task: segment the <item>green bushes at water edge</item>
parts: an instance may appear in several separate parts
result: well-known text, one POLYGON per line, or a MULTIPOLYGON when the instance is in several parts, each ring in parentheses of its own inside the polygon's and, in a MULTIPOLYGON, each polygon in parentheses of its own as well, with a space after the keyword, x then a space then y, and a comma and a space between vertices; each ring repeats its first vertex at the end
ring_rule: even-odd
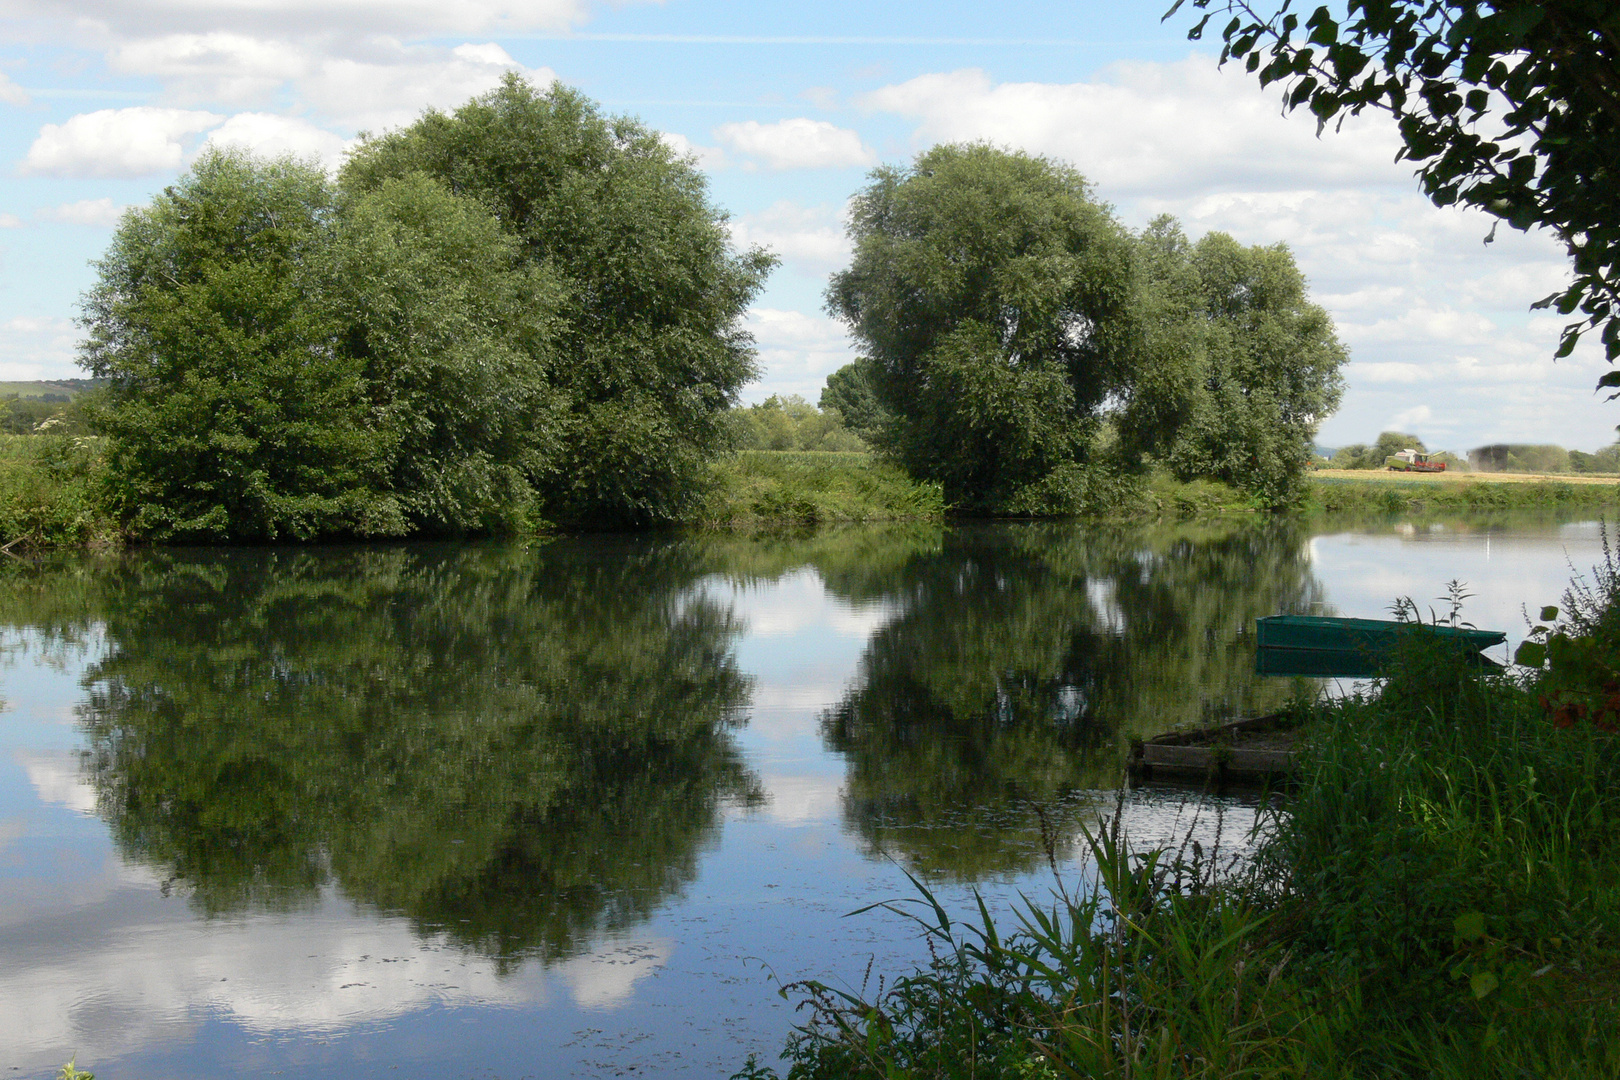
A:
POLYGON ((122 531, 108 504, 99 440, 89 436, 47 435, 0 435, 0 544, 8 548, 93 547, 115 546, 122 540, 122 531))
POLYGON ((1368 479, 1317 478, 1309 481, 1302 508, 1308 511, 1405 512, 1415 510, 1519 509, 1551 507, 1603 509, 1620 505, 1620 483, 1591 482, 1571 483, 1557 481, 1529 482, 1385 480, 1379 473, 1368 479))
MULTIPOLYGON (((1419 641, 1369 695, 1298 705, 1307 734, 1300 785, 1254 859, 1239 869, 1201 848, 1133 853, 1116 829, 1088 837, 1098 874, 1086 887, 1027 904, 1012 920, 981 911, 970 925, 954 924, 922 886, 918 909, 935 961, 869 997, 809 982, 792 986, 812 1009, 783 1056, 788 1077, 1347 1077, 1614 1077, 1620 1070, 1620 740, 1594 723, 1560 726, 1541 699, 1542 672, 1485 674, 1419 641)), ((1620 591, 1613 565, 1598 577, 1602 601, 1574 631, 1604 642, 1611 659, 1620 640, 1620 591)), ((774 1076, 771 1067, 752 1059, 738 1076, 774 1076)))
POLYGON ((697 525, 732 528, 765 525, 811 525, 836 522, 924 519, 940 519, 946 510, 939 484, 914 481, 897 468, 862 452, 796 452, 742 451, 713 463, 708 493, 698 512, 697 525))

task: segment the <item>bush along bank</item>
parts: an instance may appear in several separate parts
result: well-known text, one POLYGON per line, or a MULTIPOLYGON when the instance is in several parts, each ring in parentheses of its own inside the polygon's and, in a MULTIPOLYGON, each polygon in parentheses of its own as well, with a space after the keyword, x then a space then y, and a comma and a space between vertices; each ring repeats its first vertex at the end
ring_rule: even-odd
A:
POLYGON ((1620 483, 1541 481, 1505 482, 1488 480, 1432 481, 1385 480, 1382 473, 1371 473, 1367 479, 1315 478, 1308 482, 1302 508, 1307 511, 1401 512, 1563 508, 1613 512, 1620 504, 1620 483))
POLYGON ((108 504, 100 440, 90 436, 45 434, 37 435, 0 435, 0 549, 11 555, 52 548, 114 548, 122 542, 124 531, 108 504))
MULTIPOLYGON (((1229 870, 1197 849, 1133 852, 1114 826, 1089 837, 1096 874, 1088 886, 997 919, 983 906, 971 925, 958 924, 918 885, 934 962, 870 998, 810 982, 791 986, 811 1008, 781 1059, 788 1077, 1120 1077, 1615 1077, 1620 1073, 1620 742, 1610 721, 1620 704, 1620 575, 1612 561, 1570 593, 1523 659, 1537 666, 1517 672, 1483 673, 1418 638, 1369 694, 1308 704, 1306 765, 1298 788, 1252 859, 1229 870)), ((777 1076, 774 1066, 751 1058, 738 1077, 777 1076)))

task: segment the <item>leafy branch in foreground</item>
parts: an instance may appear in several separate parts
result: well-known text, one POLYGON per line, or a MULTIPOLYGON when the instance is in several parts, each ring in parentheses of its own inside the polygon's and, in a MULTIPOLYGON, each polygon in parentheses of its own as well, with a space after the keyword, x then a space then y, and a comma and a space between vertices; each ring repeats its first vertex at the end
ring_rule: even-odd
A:
MULTIPOLYGON (((1610 363, 1620 357, 1620 187, 1614 170, 1620 158, 1620 8, 1605 0, 1350 0, 1342 23, 1323 5, 1302 21, 1289 0, 1267 15, 1269 5, 1193 0, 1193 7, 1206 12, 1188 35, 1198 40, 1218 10, 1233 15, 1222 29, 1222 62, 1239 59, 1265 85, 1282 84, 1288 111, 1305 105, 1323 127, 1371 107, 1394 115, 1405 145, 1398 157, 1415 162, 1424 192, 1440 207, 1459 203, 1481 209, 1518 229, 1549 228, 1566 244, 1575 272, 1569 287, 1536 303, 1579 318, 1565 327, 1556 357, 1568 357, 1585 331, 1598 330, 1610 363)), ((1602 376, 1598 387, 1620 387, 1620 370, 1602 376)), ((1164 18, 1174 15, 1186 1, 1176 0, 1164 18)))

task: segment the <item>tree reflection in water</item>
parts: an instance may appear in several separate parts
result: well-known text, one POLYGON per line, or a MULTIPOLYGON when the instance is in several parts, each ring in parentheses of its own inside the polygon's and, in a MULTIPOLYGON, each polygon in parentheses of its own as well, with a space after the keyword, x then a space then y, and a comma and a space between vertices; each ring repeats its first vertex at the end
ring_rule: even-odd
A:
POLYGON ((1271 708, 1289 688, 1253 681, 1251 645, 1238 634, 1260 615, 1307 608, 1321 598, 1295 527, 1226 522, 1145 530, 1061 525, 852 529, 798 537, 558 540, 549 544, 145 553, 0 581, 0 623, 35 627, 42 643, 97 651, 81 709, 100 806, 123 853, 157 867, 206 914, 301 907, 331 887, 499 961, 576 956, 606 933, 642 920, 690 881, 726 803, 759 804, 764 796, 734 741, 751 693, 733 652, 743 626, 705 581, 768 582, 808 565, 835 598, 887 612, 846 694, 820 717, 825 744, 845 759, 845 822, 871 854, 892 853, 923 874, 965 880, 1032 869, 1044 859, 1037 807, 1061 837, 1117 782, 1125 738, 1218 714, 1271 708))
POLYGON ((640 920, 690 880, 724 802, 758 803, 762 796, 731 738, 751 692, 731 653, 740 627, 728 610, 689 593, 698 569, 688 544, 638 542, 602 558, 602 543, 557 542, 537 548, 479 546, 314 552, 160 554, 122 561, 100 575, 91 591, 106 625, 107 655, 88 672, 82 716, 101 805, 125 854, 159 865, 209 914, 301 905, 334 881, 350 899, 407 915, 418 926, 500 960, 565 957, 588 947, 595 936, 640 920))
POLYGON ((1277 708, 1291 691, 1288 684, 1254 679, 1251 627, 1258 616, 1311 609, 1323 595, 1309 568, 1305 533, 1295 525, 1225 522, 1150 529, 1044 525, 956 529, 896 567, 886 589, 903 607, 868 643, 854 688, 823 716, 824 740, 848 760, 845 817, 872 852, 894 853, 918 873, 961 880, 1029 870, 1046 858, 1043 830, 1068 854, 1075 820, 1097 813, 1100 790, 1118 788, 1126 739, 1197 721, 1277 708))

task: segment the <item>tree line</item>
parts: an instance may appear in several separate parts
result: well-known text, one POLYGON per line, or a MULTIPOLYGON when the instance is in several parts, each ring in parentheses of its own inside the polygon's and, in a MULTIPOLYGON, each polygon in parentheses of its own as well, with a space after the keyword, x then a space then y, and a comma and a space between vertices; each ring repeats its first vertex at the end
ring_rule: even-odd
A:
MULTIPOLYGON (((1607 474, 1620 472, 1620 442, 1591 453, 1567 449, 1555 444, 1497 443, 1474 448, 1461 456, 1447 452, 1431 453, 1431 460, 1446 462, 1448 468, 1492 472, 1607 474)), ((1351 444, 1325 453, 1319 463, 1338 469, 1368 470, 1385 468, 1388 457, 1403 449, 1429 452, 1423 440, 1414 434, 1387 431, 1381 433, 1374 444, 1351 444)))
POLYGON ((1219 232, 1192 242, 1169 217, 1131 233, 1069 165, 983 145, 940 145, 908 165, 879 167, 854 202, 852 264, 832 278, 826 299, 865 355, 830 379, 819 409, 794 398, 738 410, 738 391, 757 374, 753 343, 740 320, 776 261, 764 249, 735 250, 701 173, 638 121, 605 115, 580 94, 558 86, 541 91, 513 75, 492 93, 360 144, 334 178, 312 164, 216 148, 120 225, 83 303, 84 366, 104 384, 89 421, 105 439, 107 501, 135 534, 158 540, 262 540, 503 532, 546 522, 617 527, 683 520, 701 499, 710 460, 734 448, 878 449, 968 513, 1060 514, 1109 509, 1149 467, 1226 481, 1275 506, 1297 498, 1318 422, 1338 404, 1345 353, 1285 246, 1247 247, 1219 232))

